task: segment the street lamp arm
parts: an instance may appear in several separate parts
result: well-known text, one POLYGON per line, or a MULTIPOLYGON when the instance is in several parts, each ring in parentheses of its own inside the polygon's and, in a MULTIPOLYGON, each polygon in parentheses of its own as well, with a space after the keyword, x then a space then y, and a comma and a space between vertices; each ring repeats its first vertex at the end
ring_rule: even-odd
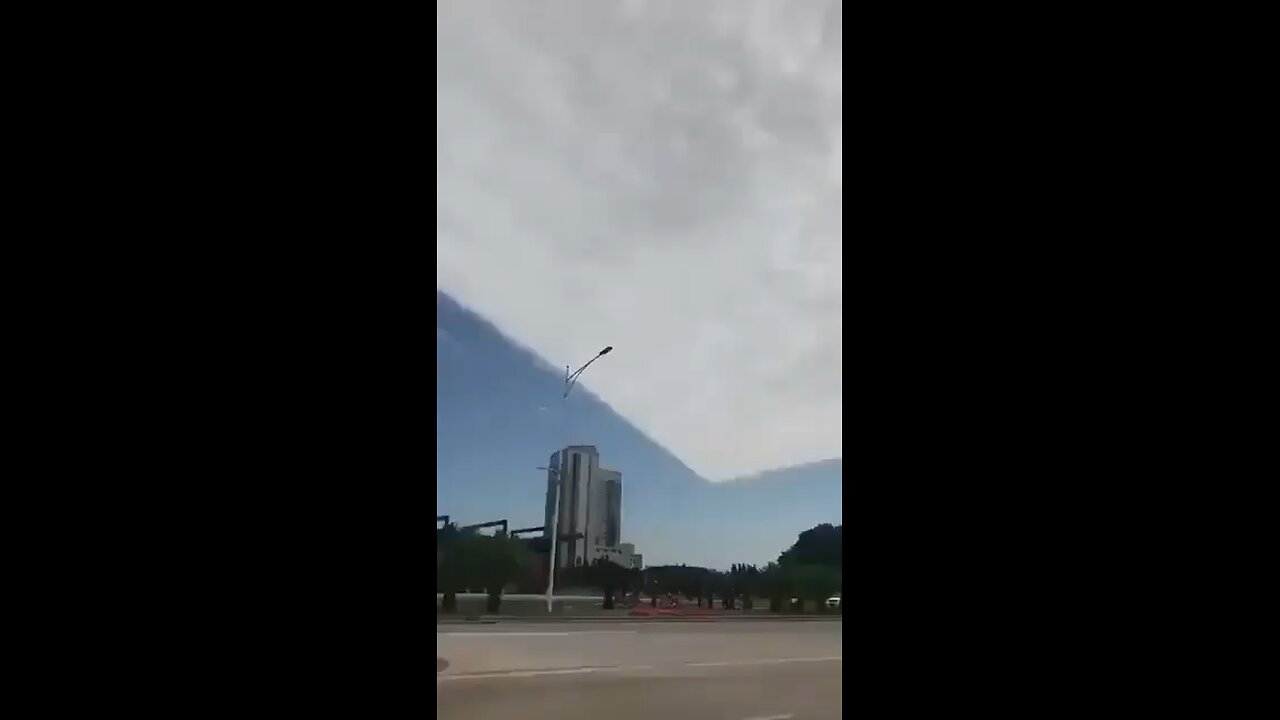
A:
POLYGON ((594 357, 570 375, 568 371, 568 367, 566 367, 566 373, 564 393, 563 397, 567 398, 571 390, 575 385, 580 375, 584 372, 587 367, 598 359, 612 350, 612 346, 607 346, 594 357))
POLYGON ((565 381, 564 396, 566 399, 570 392, 575 385, 579 377, 586 368, 600 356, 597 356, 590 361, 589 361, 576 371, 570 375, 567 375, 565 381))

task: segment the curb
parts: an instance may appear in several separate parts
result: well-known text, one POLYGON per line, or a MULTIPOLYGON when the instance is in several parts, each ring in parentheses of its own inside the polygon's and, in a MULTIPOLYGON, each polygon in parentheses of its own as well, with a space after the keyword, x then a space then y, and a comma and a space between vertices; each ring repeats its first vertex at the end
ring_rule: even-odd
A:
POLYGON ((819 615, 735 616, 696 615, 680 616, 669 615, 655 616, 630 616, 608 617, 584 616, 489 616, 474 620, 462 618, 437 618, 437 625, 461 625, 494 624, 505 622, 586 622, 626 622, 643 623, 666 622, 715 622, 719 621, 740 622, 763 621, 829 621, 842 620, 842 615, 837 614, 819 615))

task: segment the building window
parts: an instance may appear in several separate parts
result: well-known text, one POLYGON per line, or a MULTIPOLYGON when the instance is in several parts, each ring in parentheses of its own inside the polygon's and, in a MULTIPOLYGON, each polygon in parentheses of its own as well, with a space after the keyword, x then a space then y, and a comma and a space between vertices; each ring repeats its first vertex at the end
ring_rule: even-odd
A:
POLYGON ((580 474, 579 476, 581 454, 572 453, 571 476, 572 492, 570 500, 570 525, 571 531, 578 531, 577 514, 577 510, 579 499, 580 489, 580 474))

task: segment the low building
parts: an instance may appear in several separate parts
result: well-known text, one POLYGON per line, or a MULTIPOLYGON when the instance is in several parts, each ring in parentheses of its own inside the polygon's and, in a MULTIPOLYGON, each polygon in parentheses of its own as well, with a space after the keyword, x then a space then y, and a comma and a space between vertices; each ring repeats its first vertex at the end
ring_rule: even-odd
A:
POLYGON ((608 560, 626 568, 643 569, 642 556, 634 551, 636 547, 631 543, 620 543, 615 546, 600 544, 592 547, 591 558, 592 563, 598 559, 608 560))
POLYGON ((599 559, 608 560, 624 567, 630 567, 631 561, 631 554, 623 551, 620 547, 614 546, 613 547, 601 545, 592 548, 591 557, 591 563, 599 559))

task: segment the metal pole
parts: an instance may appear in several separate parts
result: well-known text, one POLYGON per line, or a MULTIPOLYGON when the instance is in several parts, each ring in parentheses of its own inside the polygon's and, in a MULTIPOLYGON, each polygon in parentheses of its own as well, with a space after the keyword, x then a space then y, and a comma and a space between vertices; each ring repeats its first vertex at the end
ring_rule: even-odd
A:
POLYGON ((612 351, 613 346, 607 346, 594 357, 572 374, 566 364, 562 402, 562 416, 564 425, 565 445, 557 454, 560 467, 553 470, 555 479, 555 496, 551 535, 551 545, 549 557, 547 596, 547 613, 553 612, 553 597, 557 550, 559 542, 558 531, 558 517, 560 513, 560 500, 565 479, 560 469, 569 467, 567 452, 570 442, 570 430, 567 399, 578 378, 586 368, 598 358, 612 351))
MULTIPOLYGON (((553 613, 554 574, 555 570, 558 523, 560 496, 560 487, 561 479, 558 469, 548 471, 554 473, 555 481, 555 498, 551 532, 551 538, 548 586, 546 595, 547 613, 553 613)), ((561 453, 557 453, 558 460, 561 453)))
POLYGON ((555 497, 551 533, 551 542, 549 558, 547 597, 547 613, 553 613, 553 597, 557 552, 559 543, 558 532, 558 519, 560 512, 560 502, 564 478, 560 469, 569 466, 566 454, 568 445, 567 439, 569 433, 567 400, 569 387, 569 368, 567 365, 564 383, 565 388, 562 397, 562 416, 566 441, 565 445, 557 453, 557 467, 549 472, 554 473, 555 483, 555 497))

